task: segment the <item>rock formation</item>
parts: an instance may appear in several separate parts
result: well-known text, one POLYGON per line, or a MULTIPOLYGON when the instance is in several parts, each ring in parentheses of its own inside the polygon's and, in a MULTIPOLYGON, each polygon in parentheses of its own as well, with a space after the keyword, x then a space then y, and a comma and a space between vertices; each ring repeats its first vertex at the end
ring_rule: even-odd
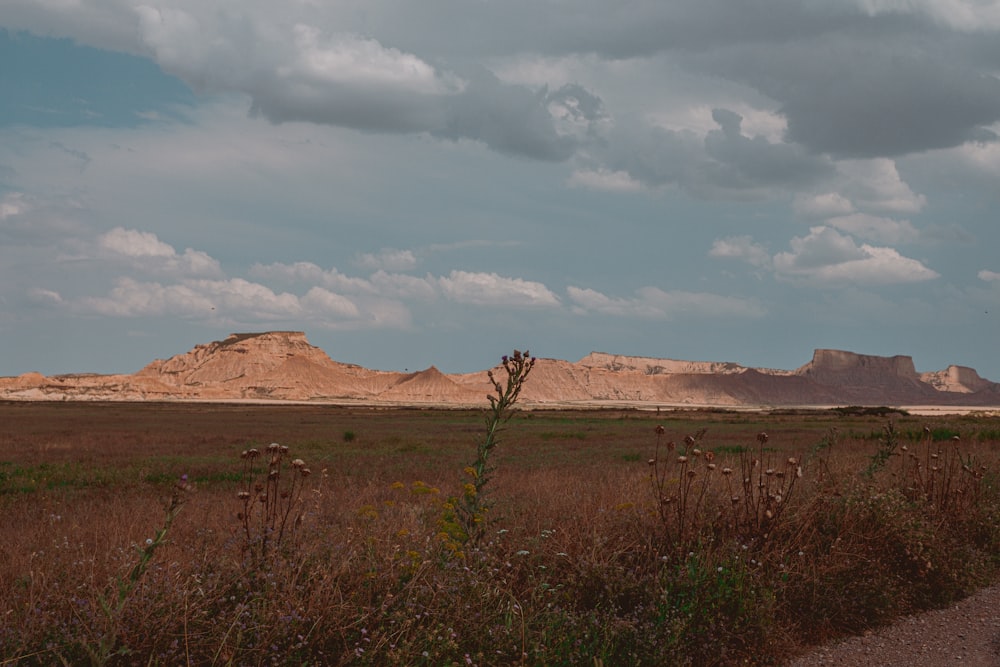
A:
MULTIPOLYGON (((600 405, 753 407, 861 405, 927 405, 1000 406, 1000 385, 980 377, 974 369, 960 366, 919 374, 909 356, 880 357, 820 348, 810 362, 794 371, 750 368, 731 362, 700 362, 592 353, 575 363, 554 359, 539 359, 522 394, 522 404, 540 406, 596 406, 600 405)), ((48 377, 34 372, 0 379, 0 400, 258 400, 405 405, 484 405, 491 387, 485 371, 447 376, 434 367, 415 373, 380 371, 332 360, 323 350, 310 344, 302 332, 238 333, 164 360, 154 361, 133 375, 63 375, 48 377)))

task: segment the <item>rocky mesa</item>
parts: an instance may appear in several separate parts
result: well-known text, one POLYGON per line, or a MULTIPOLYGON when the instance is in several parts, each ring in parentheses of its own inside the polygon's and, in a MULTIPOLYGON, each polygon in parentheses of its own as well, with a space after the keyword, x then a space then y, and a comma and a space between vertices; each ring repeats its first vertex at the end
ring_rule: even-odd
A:
MULTIPOLYGON (((941 371, 918 373, 910 356, 881 357, 819 348, 809 362, 795 370, 749 368, 730 362, 702 362, 618 355, 594 352, 576 362, 540 358, 522 395, 522 404, 533 406, 746 407, 834 406, 845 405, 894 406, 906 405, 1000 407, 1000 384, 982 378, 974 369, 955 365, 941 371)), ((413 373, 372 370, 331 359, 323 350, 309 343, 304 332, 275 331, 258 333, 237 333, 164 360, 156 360, 132 375, 83 374, 46 376, 36 373, 0 378, 0 400, 185 401, 299 401, 358 404, 467 406, 484 404, 488 388, 487 371, 449 375, 433 367, 413 373)))

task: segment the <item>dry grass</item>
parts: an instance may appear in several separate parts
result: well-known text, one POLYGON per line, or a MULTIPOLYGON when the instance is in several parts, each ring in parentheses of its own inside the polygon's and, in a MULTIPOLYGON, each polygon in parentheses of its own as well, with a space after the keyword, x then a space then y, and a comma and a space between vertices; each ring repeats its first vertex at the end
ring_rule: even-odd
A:
POLYGON ((483 429, 481 413, 463 411, 371 410, 320 407, 0 404, 0 527, 6 538, 0 546, 0 653, 8 664, 498 664, 779 664, 805 644, 876 625, 903 613, 945 604, 995 580, 1000 552, 1000 497, 996 476, 1000 427, 995 419, 971 417, 931 423, 897 414, 890 434, 885 417, 863 415, 591 412, 522 413, 512 421, 491 461, 498 466, 489 488, 491 507, 481 540, 454 551, 441 536, 447 498, 459 496, 483 429), (296 530, 254 554, 261 524, 245 525, 243 450, 273 441, 289 447, 288 462, 301 457, 311 470, 291 516, 303 515, 296 530), (181 473, 195 486, 145 570, 132 579, 148 540, 155 539, 181 473))

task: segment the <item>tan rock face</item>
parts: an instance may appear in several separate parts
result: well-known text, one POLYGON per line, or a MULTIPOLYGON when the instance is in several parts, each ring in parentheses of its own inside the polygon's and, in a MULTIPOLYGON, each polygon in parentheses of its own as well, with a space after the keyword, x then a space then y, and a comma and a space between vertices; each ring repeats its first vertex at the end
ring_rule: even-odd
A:
MULTIPOLYGON (((731 362, 699 362, 593 353, 575 363, 552 359, 539 359, 521 396, 524 404, 688 406, 889 405, 938 404, 1000 406, 1000 385, 983 379, 971 368, 952 366, 946 370, 918 375, 910 356, 876 357, 835 350, 816 350, 812 361, 795 371, 747 368, 731 362)), ((14 400, 278 400, 484 406, 491 387, 485 371, 447 376, 434 367, 415 373, 377 371, 332 360, 323 350, 310 344, 303 332, 238 333, 164 360, 154 361, 134 375, 74 375, 47 377, 34 373, 0 379, 0 398, 14 400)))

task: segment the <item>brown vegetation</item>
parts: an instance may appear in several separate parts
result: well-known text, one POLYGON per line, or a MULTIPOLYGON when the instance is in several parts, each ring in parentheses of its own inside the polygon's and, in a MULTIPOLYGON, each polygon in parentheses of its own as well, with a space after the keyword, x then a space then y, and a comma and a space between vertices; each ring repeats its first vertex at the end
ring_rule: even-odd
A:
POLYGON ((0 526, 6 539, 0 544, 0 654, 14 664, 479 664, 779 664, 807 644, 872 627, 905 613, 946 604, 995 579, 1000 558, 1000 493, 996 478, 1000 420, 984 417, 936 419, 825 412, 772 413, 592 411, 537 411, 518 413, 491 454, 490 501, 481 539, 454 549, 447 505, 461 499, 484 427, 482 411, 206 404, 0 403, 0 526), (280 471, 272 500, 278 513, 253 515, 241 493, 263 494, 273 466, 280 471), (278 526, 287 507, 288 532, 265 547, 259 546, 270 515, 278 526), (241 451, 260 451, 258 473, 249 474, 241 451))

